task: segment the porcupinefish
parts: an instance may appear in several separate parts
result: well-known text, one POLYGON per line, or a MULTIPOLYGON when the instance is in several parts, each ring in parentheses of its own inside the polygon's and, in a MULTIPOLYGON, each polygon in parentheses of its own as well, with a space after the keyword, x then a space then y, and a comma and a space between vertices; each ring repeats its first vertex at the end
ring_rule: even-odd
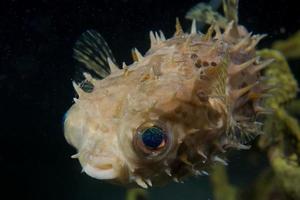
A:
POLYGON ((257 121, 259 114, 266 110, 262 107, 263 98, 267 91, 261 71, 273 60, 262 60, 256 56, 256 45, 264 35, 252 35, 242 26, 238 24, 236 15, 227 18, 228 22, 224 29, 215 23, 210 26, 205 34, 198 32, 194 19, 190 33, 183 32, 178 19, 176 25, 176 32, 172 37, 166 38, 162 32, 150 32, 151 47, 143 56, 136 48, 132 52, 134 61, 131 65, 118 67, 112 53, 107 44, 100 34, 93 30, 86 31, 75 44, 74 56, 99 78, 84 72, 85 82, 91 87, 86 91, 82 84, 73 84, 78 96, 66 114, 64 129, 66 140, 77 149, 78 153, 71 157, 78 158, 84 172, 92 177, 124 185, 132 185, 136 184, 144 188, 154 185, 160 185, 173 180, 177 182, 191 175, 207 174, 206 170, 215 162, 226 164, 225 157, 225 152, 230 149, 248 149, 248 140, 260 133, 261 122, 257 121))

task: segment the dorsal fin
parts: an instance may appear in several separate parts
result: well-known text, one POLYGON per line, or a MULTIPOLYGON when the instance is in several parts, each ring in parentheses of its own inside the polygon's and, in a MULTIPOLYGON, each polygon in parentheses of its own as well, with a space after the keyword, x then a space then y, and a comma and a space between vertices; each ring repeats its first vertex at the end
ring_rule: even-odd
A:
POLYGON ((91 70, 96 73, 99 77, 100 78, 104 78, 109 75, 111 71, 109 65, 107 58, 109 57, 114 63, 116 63, 115 59, 108 45, 101 35, 96 31, 94 30, 88 30, 82 34, 76 42, 73 49, 74 50, 73 55, 74 58, 78 61, 84 64, 87 69, 91 70))

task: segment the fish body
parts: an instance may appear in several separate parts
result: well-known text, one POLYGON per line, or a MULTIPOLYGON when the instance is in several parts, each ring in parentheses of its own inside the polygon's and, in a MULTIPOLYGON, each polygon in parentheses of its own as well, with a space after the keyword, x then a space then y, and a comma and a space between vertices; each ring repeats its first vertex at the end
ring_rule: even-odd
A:
POLYGON ((74 84, 78 97, 67 113, 64 124, 65 136, 68 142, 76 148, 78 153, 72 157, 79 159, 85 173, 95 178, 125 185, 138 185, 145 188, 155 185, 161 185, 172 180, 177 182, 191 175, 207 174, 206 170, 215 162, 227 164, 224 158, 224 153, 229 149, 249 149, 245 142, 260 133, 261 123, 257 121, 257 114, 264 112, 262 102, 266 89, 260 71, 266 67, 272 60, 261 60, 256 55, 256 45, 262 37, 258 35, 251 36, 244 27, 238 25, 233 21, 222 30, 216 25, 212 25, 205 34, 198 32, 194 21, 190 33, 185 33, 177 20, 175 35, 167 40, 162 32, 156 33, 150 32, 151 47, 143 57, 135 48, 133 51, 134 63, 128 66, 117 67, 111 52, 102 37, 91 31, 85 33, 95 40, 89 40, 85 37, 81 38, 79 46, 85 43, 90 47, 86 49, 75 48, 75 54, 77 59, 95 71, 102 79, 96 79, 89 74, 85 73, 85 81, 92 85, 92 90, 87 92, 80 85, 74 84), (92 48, 103 43, 106 49, 92 48), (91 58, 94 50, 99 53, 98 57, 91 58))

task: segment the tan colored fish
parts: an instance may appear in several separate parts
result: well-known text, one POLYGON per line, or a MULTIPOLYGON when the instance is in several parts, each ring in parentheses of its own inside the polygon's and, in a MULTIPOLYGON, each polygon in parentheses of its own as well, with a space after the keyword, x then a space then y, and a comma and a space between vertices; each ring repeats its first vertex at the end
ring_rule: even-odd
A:
POLYGON ((86 80, 80 86, 74 83, 74 87, 79 97, 66 114, 65 125, 65 136, 68 142, 76 148, 78 153, 72 157, 79 159, 85 173, 95 178, 126 185, 138 185, 145 188, 149 186, 163 184, 171 180, 180 181, 187 176, 206 174, 206 170, 215 162, 227 163, 222 157, 227 149, 248 149, 244 142, 260 133, 261 123, 256 121, 258 114, 264 112, 262 106, 262 99, 267 89, 259 72, 273 60, 261 60, 256 55, 256 45, 263 36, 257 35, 251 36, 244 27, 237 25, 237 21, 233 21, 227 25, 225 30, 221 31, 217 25, 212 25, 205 35, 197 32, 196 24, 194 20, 190 33, 184 33, 177 19, 176 31, 173 37, 166 39, 162 32, 157 33, 150 32, 151 47, 143 57, 135 48, 133 54, 135 62, 127 67, 124 63, 122 69, 118 67, 107 44, 100 35, 94 31, 86 31, 77 43, 74 50, 76 59, 85 64, 87 68, 103 80, 94 78, 89 74, 85 73, 86 80), (83 87, 85 83, 92 87, 88 91, 83 87))

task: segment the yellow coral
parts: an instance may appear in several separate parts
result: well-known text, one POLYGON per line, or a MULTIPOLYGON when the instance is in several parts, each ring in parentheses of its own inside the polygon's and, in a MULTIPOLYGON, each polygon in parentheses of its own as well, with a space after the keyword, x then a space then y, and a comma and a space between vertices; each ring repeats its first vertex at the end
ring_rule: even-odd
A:
POLYGON ((282 52, 286 58, 291 59, 299 59, 300 57, 300 31, 299 31, 296 33, 288 39, 286 40, 282 40, 274 42, 274 43, 272 46, 272 48, 278 50, 282 52))

